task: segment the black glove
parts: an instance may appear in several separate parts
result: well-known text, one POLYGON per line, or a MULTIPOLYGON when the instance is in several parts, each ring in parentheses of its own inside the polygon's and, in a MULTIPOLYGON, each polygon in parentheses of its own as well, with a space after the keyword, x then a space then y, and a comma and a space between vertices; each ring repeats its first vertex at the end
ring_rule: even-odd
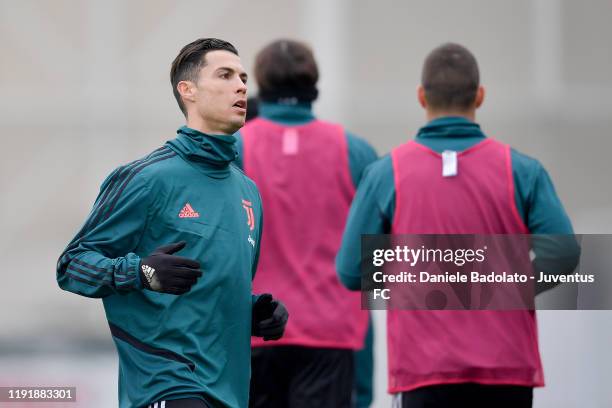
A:
POLYGON ((185 247, 186 241, 182 241, 157 248, 151 255, 141 259, 140 268, 140 275, 144 288, 150 290, 170 294, 179 295, 188 292, 202 274, 200 267, 200 263, 192 259, 173 255, 185 247))
POLYGON ((263 337, 264 341, 280 339, 283 335, 284 331, 289 315, 288 311, 280 301, 274 300, 271 294, 261 294, 253 306, 252 313, 252 336, 263 337))

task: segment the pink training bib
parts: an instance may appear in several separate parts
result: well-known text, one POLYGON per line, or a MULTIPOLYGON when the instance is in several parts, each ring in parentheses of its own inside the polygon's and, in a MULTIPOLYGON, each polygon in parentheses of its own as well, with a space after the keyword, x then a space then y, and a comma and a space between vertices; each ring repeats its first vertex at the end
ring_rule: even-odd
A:
POLYGON ((286 304, 290 316, 283 339, 273 342, 265 342, 259 338, 252 338, 252 346, 296 345, 323 348, 340 348, 357 349, 362 347, 367 325, 367 312, 360 310, 360 294, 346 290, 338 280, 335 268, 335 257, 339 247, 349 208, 355 192, 350 173, 346 135, 341 126, 316 120, 300 126, 284 126, 258 117, 242 128, 244 165, 245 173, 255 181, 261 193, 264 212, 264 225, 258 269, 253 284, 253 293, 271 293, 286 304))
MULTIPOLYGON (((535 313, 531 311, 444 311, 388 311, 388 340, 389 392, 396 393, 436 384, 472 382, 487 384, 503 384, 529 386, 544 386, 543 372, 539 353, 535 313)), ((396 207, 392 228, 393 234, 524 234, 529 233, 516 208, 509 147, 492 139, 486 140, 456 155, 456 163, 443 163, 442 155, 413 141, 394 149, 391 154, 395 179, 396 207)), ((452 158, 454 154, 446 153, 452 158)))

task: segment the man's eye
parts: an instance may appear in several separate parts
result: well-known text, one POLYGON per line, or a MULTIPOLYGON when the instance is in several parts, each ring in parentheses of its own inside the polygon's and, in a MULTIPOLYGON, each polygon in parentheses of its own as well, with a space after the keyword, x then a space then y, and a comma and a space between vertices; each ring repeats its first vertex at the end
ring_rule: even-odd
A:
POLYGON ((229 78, 229 74, 228 73, 224 73, 219 76, 224 79, 228 79, 229 78))

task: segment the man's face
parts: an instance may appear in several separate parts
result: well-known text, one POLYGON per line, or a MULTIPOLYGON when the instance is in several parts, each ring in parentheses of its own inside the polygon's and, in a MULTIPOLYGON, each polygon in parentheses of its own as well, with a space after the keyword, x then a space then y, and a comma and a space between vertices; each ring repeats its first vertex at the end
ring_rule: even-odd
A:
POLYGON ((213 134, 233 134, 244 125, 246 116, 246 88, 247 75, 238 56, 228 51, 216 50, 205 54, 205 65, 200 71, 193 95, 194 99, 195 113, 206 129, 213 134))

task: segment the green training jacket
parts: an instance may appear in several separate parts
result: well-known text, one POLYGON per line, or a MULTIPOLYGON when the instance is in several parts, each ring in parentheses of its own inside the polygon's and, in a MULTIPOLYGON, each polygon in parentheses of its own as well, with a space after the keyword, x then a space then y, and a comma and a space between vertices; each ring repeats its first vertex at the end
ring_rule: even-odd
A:
POLYGON ((251 283, 257 264, 262 223, 261 199, 255 184, 232 163, 236 157, 235 137, 207 135, 183 126, 177 137, 144 158, 118 168, 104 181, 93 209, 82 228, 62 254, 57 264, 57 281, 61 288, 87 297, 102 298, 111 333, 119 355, 119 407, 140 407, 155 401, 190 397, 203 399, 213 407, 247 408, 248 404, 250 369, 250 343, 252 302, 251 283), (193 258, 201 263, 203 275, 188 293, 178 296, 143 290, 138 271, 140 260, 160 246, 182 240, 188 243, 177 255, 193 258))

